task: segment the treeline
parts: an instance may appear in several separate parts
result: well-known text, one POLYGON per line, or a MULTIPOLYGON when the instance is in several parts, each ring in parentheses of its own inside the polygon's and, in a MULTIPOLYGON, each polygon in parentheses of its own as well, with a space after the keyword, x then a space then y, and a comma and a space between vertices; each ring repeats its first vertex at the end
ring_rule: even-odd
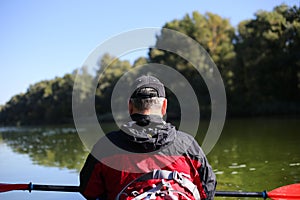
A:
POLYGON ((39 124, 47 123, 51 124, 60 123, 68 123, 72 117, 72 92, 74 80, 74 74, 67 74, 61 78, 59 77, 52 80, 42 81, 30 86, 25 94, 19 94, 12 97, 1 110, 0 115, 0 122, 5 125, 8 124, 16 125, 39 124))
MULTIPOLYGON (((272 12, 258 11, 254 18, 240 22, 237 28, 233 27, 228 20, 211 13, 202 14, 195 12, 186 15, 181 19, 167 22, 163 27, 184 33, 200 43, 210 55, 217 66, 223 79, 226 91, 228 108, 227 115, 237 117, 245 116, 276 115, 300 115, 300 12, 299 7, 289 7, 283 4, 274 8, 272 12)), ((29 87, 26 93, 14 96, 6 105, 0 107, 0 124, 16 124, 67 123, 72 122, 72 92, 76 72, 62 76, 64 77, 37 83, 29 87)), ((95 98, 96 113, 110 113, 110 99, 114 86, 120 77, 131 68, 147 63, 159 63, 173 67, 188 79, 199 99, 202 116, 209 116, 210 106, 210 97, 204 82, 191 65, 188 61, 173 53, 151 48, 147 57, 138 58, 132 65, 127 61, 119 59, 107 54, 102 57, 99 63, 98 74, 103 73, 99 81, 97 77, 88 74, 84 67, 80 71, 79 75, 83 76, 87 83, 99 82, 95 98), (109 67, 105 71, 101 71, 108 63, 109 67)), ((179 110, 176 100, 169 91, 171 102, 168 111, 175 113, 179 110)), ((84 101, 88 94, 86 91, 92 86, 88 84, 81 88, 82 92, 81 100, 84 101)), ((166 35, 162 33, 157 38, 157 42, 166 35)))

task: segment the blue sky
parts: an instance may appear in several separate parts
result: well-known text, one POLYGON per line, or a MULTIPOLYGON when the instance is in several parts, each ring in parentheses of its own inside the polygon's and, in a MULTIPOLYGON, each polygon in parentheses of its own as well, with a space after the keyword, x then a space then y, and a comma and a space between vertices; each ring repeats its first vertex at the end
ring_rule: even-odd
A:
POLYGON ((133 0, 129 1, 120 1, 112 0, 104 2, 99 0, 92 1, 66 0, 46 0, 42 1, 36 0, 2 0, 0 3, 0 68, 1 72, 0 85, 0 105, 5 103, 14 95, 26 91, 29 85, 45 79, 51 79, 57 76, 62 76, 80 67, 91 51, 104 41, 122 32, 138 28, 151 27, 162 27, 165 23, 175 19, 180 19, 186 14, 190 14, 194 11, 199 11, 202 15, 206 12, 212 12, 230 20, 231 24, 235 26, 242 20, 254 18, 254 14, 259 10, 271 11, 274 7, 283 3, 290 5, 299 5, 299 0, 250 0, 246 1, 238 0, 181 1, 167 0, 160 1, 156 0, 150 1, 133 0))

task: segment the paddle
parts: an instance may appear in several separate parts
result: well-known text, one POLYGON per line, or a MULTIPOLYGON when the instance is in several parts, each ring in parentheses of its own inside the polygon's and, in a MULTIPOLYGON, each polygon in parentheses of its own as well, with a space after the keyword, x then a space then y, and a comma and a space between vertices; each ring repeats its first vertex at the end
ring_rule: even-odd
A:
POLYGON ((68 186, 50 185, 41 185, 29 183, 30 184, 6 184, 0 183, 0 193, 2 192, 6 192, 14 190, 27 190, 30 192, 33 190, 46 191, 50 191, 67 192, 79 192, 79 187, 77 186, 68 186))
POLYGON ((293 184, 280 187, 269 192, 265 191, 261 192, 246 192, 226 191, 216 191, 216 192, 215 196, 232 197, 260 197, 265 199, 268 198, 275 200, 299 200, 300 198, 300 183, 296 183, 298 184, 293 184))
MULTIPOLYGON (((300 183, 296 183, 298 184, 293 184, 280 187, 269 192, 264 191, 262 192, 248 192, 226 191, 216 191, 216 192, 215 196, 232 197, 252 197, 269 198, 275 200, 293 200, 300 199, 300 183)), ((29 190, 30 193, 32 190, 47 191, 72 192, 79 192, 79 187, 77 186, 70 186, 48 185, 41 185, 29 183, 30 184, 1 184, 0 182, 0 193, 2 192, 6 192, 14 190, 29 190)))

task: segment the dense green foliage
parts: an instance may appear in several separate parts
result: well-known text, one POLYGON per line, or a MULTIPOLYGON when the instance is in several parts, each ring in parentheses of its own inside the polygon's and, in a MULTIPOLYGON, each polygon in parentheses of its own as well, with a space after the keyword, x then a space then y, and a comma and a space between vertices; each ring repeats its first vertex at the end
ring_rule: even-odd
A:
POLYGON ((255 19, 242 22, 239 24, 236 48, 237 56, 237 63, 234 70, 236 75, 234 78, 236 83, 234 85, 238 96, 234 96, 234 101, 240 104, 244 104, 243 112, 247 113, 260 114, 268 113, 270 114, 299 113, 300 91, 300 9, 295 7, 293 9, 283 5, 275 8, 273 12, 267 12, 261 11, 257 13, 255 19), (242 94, 242 98, 238 98, 242 94))
POLYGON ((18 94, 11 98, 9 102, 5 105, 1 111, 0 118, 1 123, 6 124, 31 124, 50 123, 54 123, 69 122, 72 116, 72 103, 71 101, 73 85, 74 76, 70 74, 66 74, 64 77, 60 78, 58 77, 52 80, 46 81, 42 81, 30 86, 25 94, 18 94))
MULTIPOLYGON (((240 22, 237 29, 232 26, 228 19, 224 19, 217 15, 210 13, 202 15, 197 12, 185 16, 179 20, 174 20, 165 24, 164 27, 184 33, 200 43, 210 55, 220 71, 226 89, 228 105, 228 116, 248 116, 294 114, 299 115, 300 109, 300 9, 296 7, 289 7, 285 5, 280 5, 271 12, 260 11, 255 14, 255 18, 240 22)), ((72 95, 75 73, 67 74, 61 78, 40 82, 30 86, 25 94, 19 94, 13 97, 5 105, 0 107, 0 124, 16 124, 67 123, 72 121, 72 95)), ((95 99, 97 113, 110 113, 110 99, 114 86, 120 77, 131 68, 148 62, 165 64, 173 67, 189 80, 199 98, 202 114, 209 114, 210 104, 210 98, 205 84, 190 63, 173 53, 151 48, 147 58, 138 58, 132 66, 128 61, 124 61, 107 54, 101 57, 97 74, 101 74, 101 77, 89 75, 84 66, 77 75, 82 77, 83 82, 82 87, 78 88, 82 95, 80 100, 84 101, 89 94, 92 83, 98 82, 95 99)), ((169 110, 177 111, 178 107, 171 102, 169 110)), ((166 37, 163 33, 157 37, 157 42, 166 37)))
POLYGON ((97 81, 99 86, 98 87, 96 91, 95 103, 96 111, 99 113, 109 113, 111 112, 110 108, 111 108, 110 102, 111 104, 111 96, 115 85, 120 77, 131 68, 131 64, 127 61, 122 61, 110 55, 106 54, 101 58, 101 60, 99 65, 99 69, 97 72, 97 76, 95 77, 95 81, 97 81))
MULTIPOLYGON (((234 30, 227 19, 222 19, 220 16, 209 13, 202 15, 197 12, 193 12, 191 16, 187 15, 181 20, 174 20, 164 25, 164 28, 175 30, 185 34, 201 44, 202 46, 209 54, 215 63, 217 65, 222 77, 226 88, 230 88, 232 81, 232 69, 235 59, 235 54, 233 41, 235 37, 234 30)), ((181 73, 190 83, 198 97, 198 100, 200 104, 201 112, 201 116, 208 116, 210 113, 210 96, 206 84, 197 70, 186 60, 175 53, 173 53, 156 49, 150 49, 149 56, 151 62, 164 64, 173 67, 181 73)), ((199 63, 199 70, 205 74, 209 74, 210 67, 206 60, 207 58, 203 52, 196 49, 187 49, 189 60, 199 63)), ((179 41, 175 39, 168 40, 167 38, 172 37, 169 33, 162 32, 160 36, 157 39, 157 45, 158 47, 160 42, 170 46, 178 46, 179 41)), ((177 113, 179 110, 179 106, 171 104, 172 110, 177 108, 177 113)), ((169 102, 174 103, 174 98, 172 98, 169 102)), ((179 51, 184 45, 179 45, 179 51)), ((191 45, 186 48, 193 48, 191 45)))

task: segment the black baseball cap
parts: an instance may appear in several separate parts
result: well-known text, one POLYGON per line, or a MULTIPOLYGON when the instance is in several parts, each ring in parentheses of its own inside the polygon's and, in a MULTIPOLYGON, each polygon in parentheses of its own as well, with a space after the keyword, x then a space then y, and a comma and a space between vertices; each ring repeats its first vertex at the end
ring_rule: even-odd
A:
POLYGON ((132 90, 134 91, 131 97, 132 98, 142 98, 161 97, 165 97, 165 89, 163 84, 156 78, 152 76, 148 75, 145 75, 141 76, 135 80, 132 86, 132 90), (145 90, 141 90, 144 88, 151 88, 155 90, 156 91, 155 93, 151 92, 146 92, 145 90))

